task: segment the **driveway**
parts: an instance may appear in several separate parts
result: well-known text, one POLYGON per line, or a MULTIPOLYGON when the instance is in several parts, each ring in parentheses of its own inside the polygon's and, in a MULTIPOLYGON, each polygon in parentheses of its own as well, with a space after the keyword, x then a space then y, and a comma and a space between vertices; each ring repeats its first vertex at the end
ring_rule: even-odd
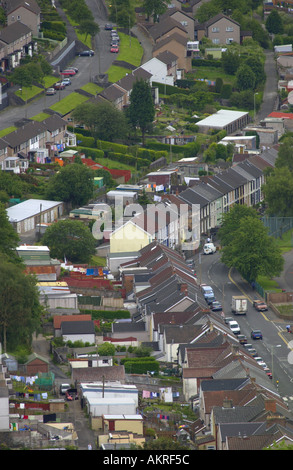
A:
POLYGON ((274 52, 266 50, 264 51, 266 59, 264 68, 266 76, 266 80, 262 103, 260 108, 256 115, 256 123, 260 122, 263 119, 268 116, 271 112, 275 110, 275 106, 277 97, 278 96, 277 87, 278 82, 276 62, 274 56, 274 52))

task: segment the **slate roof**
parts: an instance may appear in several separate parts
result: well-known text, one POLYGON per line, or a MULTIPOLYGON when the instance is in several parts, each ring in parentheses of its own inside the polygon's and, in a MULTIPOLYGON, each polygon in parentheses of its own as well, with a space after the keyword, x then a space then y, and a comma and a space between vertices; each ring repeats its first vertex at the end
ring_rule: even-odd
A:
POLYGON ((167 46, 173 41, 177 42, 185 47, 187 46, 188 39, 181 34, 180 34, 176 32, 172 34, 165 39, 161 39, 155 46, 154 44, 153 51, 155 51, 164 48, 164 46, 167 46))
POLYGON ((167 65, 172 64, 170 63, 175 62, 178 60, 178 56, 171 52, 166 50, 167 51, 162 51, 161 53, 156 56, 156 58, 167 65))
POLYGON ((83 321, 91 321, 92 319, 91 315, 89 314, 82 314, 80 315, 54 315, 53 320, 53 325, 55 329, 59 329, 61 328, 61 324, 67 321, 73 322, 72 321, 78 322, 83 321))
POLYGON ((117 366, 93 367, 85 368, 73 368, 72 370, 71 377, 74 383, 79 383, 83 382, 83 383, 99 381, 105 379, 105 381, 119 381, 124 384, 125 380, 125 371, 124 366, 119 365, 117 366))
POLYGON ((61 117, 58 114, 54 114, 42 121, 42 123, 46 128, 48 131, 52 132, 63 127, 67 127, 67 121, 66 121, 61 117))
POLYGON ((19 21, 15 22, 10 25, 5 27, 1 30, 0 31, 0 42, 2 42, 6 44, 10 44, 16 41, 22 37, 23 36, 31 33, 32 31, 29 27, 19 21))
POLYGON ((5 5, 7 14, 9 14, 15 10, 20 7, 23 7, 37 14, 40 14, 41 10, 38 4, 35 0, 26 0, 28 1, 20 0, 6 0, 5 5))
POLYGON ((148 29, 149 33, 155 41, 156 43, 160 38, 160 37, 168 33, 176 28, 180 29, 185 35, 187 35, 187 31, 184 26, 180 25, 182 24, 169 16, 158 23, 155 24, 148 29))
POLYGON ((46 126, 42 122, 32 121, 1 138, 6 144, 12 148, 16 147, 34 137, 41 134, 46 132, 46 126))
POLYGON ((247 378, 228 378, 226 379, 218 379, 203 381, 201 381, 200 387, 203 392, 207 391, 230 390, 238 390, 242 388, 248 383, 251 381, 247 378))
POLYGON ((93 334, 95 333, 94 322, 92 321, 63 321, 61 324, 61 331, 62 335, 77 334, 93 334))

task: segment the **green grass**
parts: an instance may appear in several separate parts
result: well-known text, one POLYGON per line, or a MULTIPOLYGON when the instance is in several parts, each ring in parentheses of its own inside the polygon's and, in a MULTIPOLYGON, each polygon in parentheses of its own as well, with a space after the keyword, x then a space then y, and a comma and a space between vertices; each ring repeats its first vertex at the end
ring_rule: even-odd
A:
POLYGON ((196 71, 195 74, 193 71, 192 75, 194 78, 201 79, 216 80, 216 78, 222 78, 223 82, 224 83, 233 85, 235 81, 235 76, 230 75, 224 72, 223 69, 219 68, 211 67, 199 66, 201 67, 195 67, 196 71))
POLYGON ((293 246, 293 229, 291 229, 283 234, 282 238, 277 238, 276 240, 278 245, 281 250, 282 253, 285 253, 291 250, 293 246))
POLYGON ((103 88, 94 83, 89 83, 80 88, 87 92, 93 94, 91 95, 95 95, 99 93, 103 90, 103 88))
POLYGON ((51 116, 50 115, 46 113, 42 112, 32 117, 31 120, 38 121, 36 122, 41 122, 47 118, 51 116))
POLYGON ((115 83, 124 77, 127 73, 131 73, 131 70, 129 70, 125 68, 113 65, 107 70, 109 82, 114 83, 115 83))
POLYGON ((140 66, 143 55, 143 49, 139 41, 135 38, 131 37, 131 44, 130 39, 128 35, 121 33, 119 33, 120 40, 120 44, 118 58, 120 60, 122 60, 135 66, 140 66))
POLYGON ((17 90, 14 94, 21 98, 25 101, 29 100, 33 98, 40 93, 43 92, 43 89, 38 87, 34 85, 31 86, 33 87, 23 87, 22 90, 17 90))
POLYGON ((281 292, 281 289, 276 281, 267 277, 263 276, 258 276, 257 281, 263 288, 266 292, 267 291, 281 292))
POLYGON ((51 106, 50 109, 61 114, 62 115, 64 115, 68 113, 74 109, 80 104, 81 104, 89 99, 87 97, 75 92, 74 92, 64 98, 57 103, 51 106))
POLYGON ((10 126, 12 127, 9 127, 0 131, 0 138, 9 134, 13 132, 17 129, 15 126, 10 126))
POLYGON ((78 29, 79 23, 75 22, 68 14, 69 13, 65 10, 67 17, 67 18, 71 25, 75 27, 75 32, 79 40, 90 49, 92 48, 91 38, 88 34, 86 38, 86 34, 81 34, 78 29))
POLYGON ((45 88, 49 88, 53 86, 52 85, 56 83, 59 80, 56 77, 52 76, 45 76, 44 79, 44 86, 45 88))
POLYGON ((105 257, 98 256, 96 255, 91 256, 90 265, 95 266, 101 267, 105 267, 107 263, 105 257))

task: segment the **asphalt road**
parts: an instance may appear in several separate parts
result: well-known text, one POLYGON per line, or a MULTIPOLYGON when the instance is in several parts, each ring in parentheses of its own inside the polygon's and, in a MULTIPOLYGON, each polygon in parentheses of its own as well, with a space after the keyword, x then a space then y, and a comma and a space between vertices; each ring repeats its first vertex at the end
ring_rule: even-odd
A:
MULTIPOLYGON (((59 92, 52 96, 43 96, 23 106, 11 106, 0 112, 0 130, 12 126, 18 121, 25 118, 29 119, 42 112, 75 90, 92 81, 98 74, 105 74, 112 64, 117 58, 116 54, 110 52, 110 44, 111 40, 110 31, 106 31, 104 28, 105 23, 108 22, 107 13, 101 0, 87 0, 87 4, 93 13, 95 20, 100 25, 100 32, 95 36, 94 43, 95 56, 91 57, 77 57, 68 65, 77 67, 80 71, 72 79, 72 84, 59 92)), ((135 26, 131 29, 142 45, 145 51, 143 61, 151 59, 151 46, 149 41, 143 33, 135 26)), ((68 25, 69 37, 68 45, 76 37, 73 28, 68 25)))
MULTIPOLYGON (((274 384, 278 382, 278 391, 288 405, 289 409, 293 412, 293 391, 292 387, 293 377, 293 360, 291 351, 293 348, 293 335, 286 332, 286 322, 275 315, 271 309, 267 312, 262 313, 256 312, 252 305, 253 298, 260 298, 247 282, 242 279, 238 272, 234 270, 230 273, 227 267, 220 262, 220 254, 218 253, 209 256, 201 255, 200 259, 201 263, 201 268, 200 270, 198 258, 196 261, 197 276, 199 277, 201 272, 201 282, 212 286, 215 293, 216 299, 222 303, 225 316, 234 316, 231 312, 231 301, 232 295, 246 295, 248 299, 248 310, 247 315, 235 318, 238 322, 241 329, 241 333, 246 335, 250 340, 250 334, 252 329, 260 329, 263 334, 263 340, 248 341, 252 343, 259 354, 274 373, 274 384)), ((288 262, 288 266, 293 265, 293 253, 287 254, 288 262)), ((280 280, 282 283, 283 275, 280 280)), ((286 272, 284 276, 286 279, 286 272)))

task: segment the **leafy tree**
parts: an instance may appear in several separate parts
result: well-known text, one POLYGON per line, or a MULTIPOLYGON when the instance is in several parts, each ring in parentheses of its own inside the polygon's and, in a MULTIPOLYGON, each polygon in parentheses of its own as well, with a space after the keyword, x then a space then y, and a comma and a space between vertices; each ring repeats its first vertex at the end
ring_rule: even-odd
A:
POLYGON ((109 19, 115 23, 118 26, 129 29, 135 24, 135 13, 132 1, 130 0, 114 0, 111 2, 109 19))
POLYGON ((6 352, 8 347, 12 349, 22 344, 30 348, 33 332, 38 330, 42 308, 39 302, 39 293, 36 285, 36 281, 35 277, 24 273, 22 264, 11 263, 5 255, 0 254, 0 329, 4 352, 6 352))
POLYGON ((232 240, 241 220, 245 217, 254 217, 256 220, 258 217, 256 210, 254 208, 244 205, 240 205, 238 204, 233 206, 233 208, 228 212, 223 214, 222 222, 222 226, 219 230, 218 235, 222 245, 228 245, 232 240))
POLYGON ((279 147, 278 154, 278 156, 275 163, 275 167, 278 168, 286 167, 291 171, 289 172, 293 172, 293 161, 292 157, 293 141, 293 136, 287 136, 282 142, 279 147))
POLYGON ((15 253, 15 249, 19 243, 19 237, 17 233, 13 228, 8 219, 7 213, 5 208, 3 204, 0 204, 0 253, 6 255, 10 261, 14 261, 14 262, 18 260, 17 254, 15 253))
POLYGON ((15 69, 11 76, 11 82, 15 84, 20 86, 21 88, 26 87, 31 87, 33 79, 31 74, 29 70, 26 66, 20 66, 15 69))
POLYGON ((85 124, 89 129, 92 136, 98 139, 112 142, 118 139, 123 139, 127 134, 128 128, 126 119, 124 113, 116 108, 111 103, 103 102, 98 103, 85 103, 77 106, 72 114, 73 119, 78 122, 85 124))
POLYGON ((221 12, 221 6, 217 5, 215 1, 208 1, 210 2, 203 3, 197 10, 195 14, 195 18, 200 22, 198 23, 203 23, 207 21, 215 16, 219 13, 221 12))
POLYGON ((238 68, 239 68, 241 61, 240 57, 238 53, 239 52, 233 52, 232 50, 228 49, 227 51, 222 54, 222 60, 221 58, 222 66, 225 72, 231 75, 235 75, 238 68))
POLYGON ((70 204, 74 207, 82 205, 86 203, 92 198, 94 189, 93 176, 93 172, 84 165, 74 164, 70 164, 60 169, 60 171, 54 175, 48 184, 47 191, 47 197, 56 200, 60 200, 70 204))
POLYGON ((54 224, 48 227, 42 239, 42 243, 49 247, 50 249, 51 256, 56 257, 58 259, 64 259, 64 257, 73 262, 88 263, 91 257, 95 252, 95 244, 96 242, 90 230, 82 221, 67 219, 65 220, 60 220, 54 224))
POLYGON ((244 64, 238 68, 236 75, 236 87, 240 90, 253 90, 255 87, 255 75, 251 68, 248 65, 244 64))
POLYGON ((264 63, 257 58, 259 57, 251 56, 246 59, 244 63, 250 67, 250 68, 253 72, 255 76, 255 79, 256 85, 265 81, 266 77, 264 69, 264 63))
POLYGON ((280 15, 277 10, 272 10, 270 14, 269 14, 265 23, 265 26, 268 32, 272 34, 281 34, 284 32, 284 28, 282 19, 280 15))
POLYGON ((98 354, 102 356, 114 356, 115 354, 115 346, 112 344, 108 342, 106 342, 104 343, 98 347, 98 354))
POLYGON ((155 23, 159 21, 159 16, 166 12, 168 8, 168 5, 172 2, 169 0, 144 0, 143 3, 143 8, 148 18, 152 16, 155 23))
MULTIPOLYGON (((229 267, 234 267, 250 282, 257 280, 259 275, 263 275, 271 277, 279 275, 283 269, 284 260, 275 238, 269 236, 267 229, 259 219, 253 215, 246 215, 239 220, 238 225, 234 232, 225 237, 228 242, 223 245, 221 261, 229 267)), ((225 226, 225 220, 222 225, 225 226)), ((227 226, 225 230, 227 233, 227 226)))
POLYGON ((99 34, 100 29, 99 25, 92 20, 90 19, 84 19, 86 20, 81 20, 79 24, 79 29, 80 33, 85 34, 85 42, 88 36, 89 35, 92 39, 98 32, 99 34))
POLYGON ((262 188, 263 193, 265 198, 265 201, 268 206, 267 213, 272 216, 289 217, 293 217, 293 175, 289 168, 285 166, 279 167, 281 168, 276 168, 267 176, 266 181, 262 188))
POLYGON ((145 146, 145 134, 148 127, 153 121, 155 116, 155 110, 150 87, 148 83, 141 79, 142 80, 138 80, 134 83, 132 91, 130 95, 130 104, 127 110, 127 115, 134 129, 138 126, 141 130, 142 134, 142 142, 145 146))

